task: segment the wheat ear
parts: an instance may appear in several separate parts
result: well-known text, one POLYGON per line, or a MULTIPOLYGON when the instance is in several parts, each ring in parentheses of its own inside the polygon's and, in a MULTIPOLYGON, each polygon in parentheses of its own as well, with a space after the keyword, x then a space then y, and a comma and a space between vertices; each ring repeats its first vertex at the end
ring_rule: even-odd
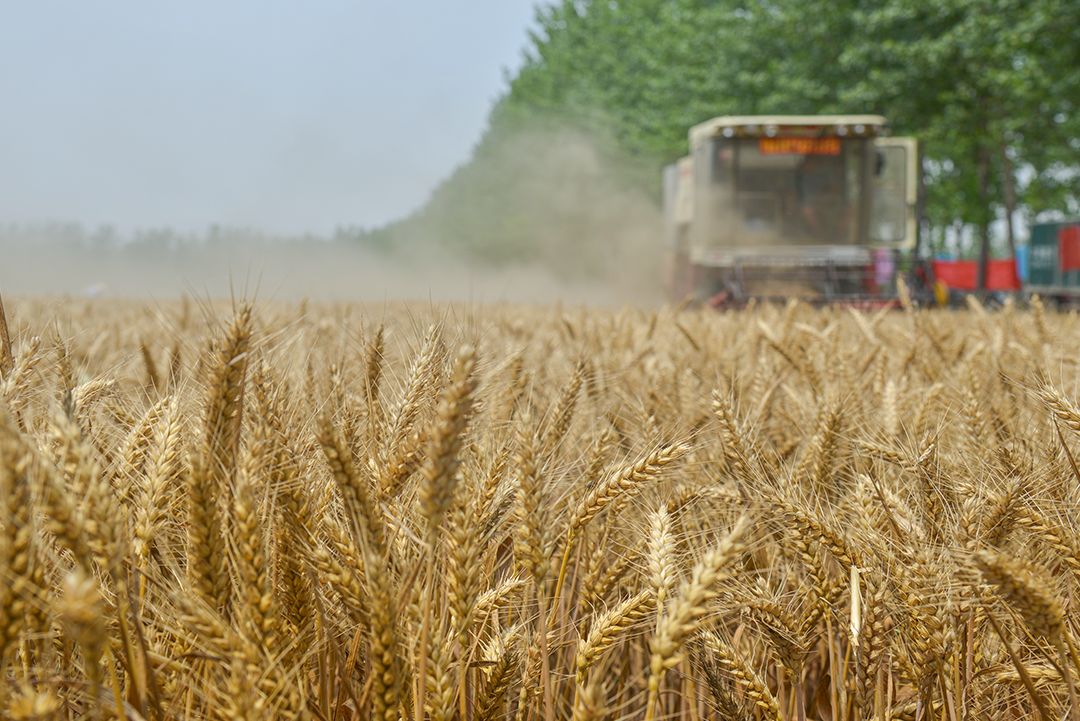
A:
POLYGON ((617 498, 628 498, 638 494, 646 482, 657 477, 662 470, 688 453, 691 446, 687 442, 671 445, 662 445, 631 463, 623 466, 609 475, 592 489, 580 503, 571 518, 554 597, 559 598, 563 588, 571 552, 574 544, 585 525, 617 498))
POLYGON ((450 721, 454 717, 456 692, 455 677, 451 670, 452 656, 449 634, 445 629, 437 627, 431 636, 427 651, 425 708, 428 718, 432 721, 450 721))
POLYGON ((547 600, 544 582, 549 570, 551 549, 549 529, 547 523, 548 510, 543 470, 539 465, 537 441, 528 431, 522 431, 519 440, 519 450, 516 458, 517 464, 518 503, 517 510, 517 530, 514 539, 514 552, 518 563, 529 573, 539 609, 538 620, 538 642, 540 650, 540 672, 544 698, 545 717, 550 721, 553 713, 553 693, 550 681, 550 671, 547 645, 549 620, 546 605, 547 600))
POLYGON ((705 648, 712 653, 716 661, 727 670, 736 681, 756 707, 775 721, 783 721, 779 704, 764 681, 739 655, 730 645, 725 642, 714 632, 708 632, 701 635, 705 648))
POLYGON ((430 553, 434 553, 442 518, 452 501, 457 480, 457 471, 464 433, 472 406, 476 383, 474 375, 476 360, 475 348, 466 344, 458 351, 451 383, 446 389, 438 406, 435 419, 428 434, 429 441, 421 471, 422 480, 418 493, 422 513, 427 522, 427 539, 430 553))
POLYGON ((364 389, 369 429, 368 430, 370 440, 375 443, 379 443, 382 439, 385 421, 383 408, 379 394, 379 388, 384 369, 385 357, 385 327, 380 323, 365 349, 364 368, 364 389))
POLYGON ((739 597, 743 604, 743 612, 757 623, 764 631, 770 643, 775 650, 782 665, 796 682, 800 679, 804 660, 810 649, 810 645, 807 635, 807 629, 786 610, 777 603, 751 591, 746 597, 739 597))
POLYGON ((474 721, 493 721, 504 718, 502 710, 507 693, 511 690, 512 682, 518 673, 520 664, 520 652, 516 645, 520 635, 520 629, 514 626, 499 637, 493 649, 495 657, 494 665, 489 672, 484 686, 477 699, 474 721))
POLYGON ((162 382, 152 350, 144 338, 140 343, 140 352, 143 360, 147 375, 147 386, 156 393, 163 390, 162 382))
POLYGON ((667 671, 676 666, 681 660, 679 654, 687 639, 698 629, 700 621, 707 611, 707 601, 716 596, 715 585, 729 576, 726 568, 742 549, 741 538, 750 525, 750 516, 743 515, 736 523, 728 535, 695 565, 690 579, 681 585, 678 597, 660 617, 657 632, 651 642, 650 676, 648 684, 647 721, 653 720, 658 700, 660 684, 667 671))
POLYGON ((869 695, 873 689, 870 685, 879 665, 885 642, 885 621, 886 615, 884 606, 886 587, 876 573, 867 573, 864 569, 862 576, 866 594, 857 642, 855 684, 855 708, 864 710, 864 718, 870 718, 871 714, 867 710, 872 700, 869 695))
POLYGON ((589 670, 605 652, 617 642, 623 633, 642 621, 646 616, 656 608, 656 596, 652 589, 645 589, 595 617, 591 624, 588 636, 579 642, 575 660, 577 685, 581 687, 585 686, 589 670))
POLYGON ((414 361, 410 370, 407 388, 398 405, 381 460, 380 471, 380 483, 385 494, 392 497, 415 470, 419 451, 419 437, 414 428, 420 415, 424 399, 429 387, 435 383, 438 375, 438 367, 442 354, 439 331, 436 326, 431 326, 420 355, 414 361))
POLYGON ((671 526, 671 517, 666 508, 661 508, 650 515, 649 540, 649 581, 655 594, 656 606, 662 609, 674 585, 677 574, 675 563, 675 544, 671 526))
POLYGON ((276 607, 272 578, 268 571, 263 530, 257 511, 257 500, 253 486, 245 471, 241 470, 237 475, 233 495, 233 517, 235 532, 235 543, 234 556, 241 603, 238 616, 251 641, 265 648, 275 648, 278 644, 276 638, 278 613, 276 607))
POLYGON ((690 443, 678 443, 670 445, 663 445, 646 454, 635 461, 616 470, 594 487, 578 506, 569 524, 571 539, 575 538, 586 524, 617 498, 637 495, 644 483, 655 478, 663 469, 683 457, 690 449, 690 443))
POLYGON ((77 567, 64 581, 64 594, 56 605, 57 617, 68 637, 80 645, 85 663, 85 671, 90 681, 90 689, 99 717, 105 717, 101 692, 102 670, 101 657, 108 650, 109 642, 105 620, 106 614, 98 579, 77 567))
POLYGON ((713 413, 720 424, 720 433, 724 458, 733 471, 736 484, 742 494, 744 480, 750 472, 754 461, 761 455, 753 440, 736 419, 732 402, 723 394, 718 391, 713 391, 712 402, 713 413))
POLYGON ((572 721, 595 721, 606 718, 606 710, 602 704, 603 689, 597 682, 593 681, 580 689, 576 697, 572 713, 572 721))
POLYGON ((4 669, 4 658, 8 649, 16 646, 24 624, 24 615, 31 590, 29 584, 35 560, 32 555, 31 499, 27 474, 28 460, 13 429, 9 427, 6 417, 0 417, 0 506, 3 513, 0 526, 0 566, 4 571, 4 578, 0 593, 0 669, 4 669))
POLYGON ((140 598, 145 594, 146 580, 151 556, 155 548, 160 548, 165 544, 159 535, 169 511, 170 490, 181 477, 183 465, 183 417, 175 399, 166 401, 163 411, 163 416, 155 429, 135 498, 133 545, 137 567, 142 574, 140 578, 140 598))
POLYGON ((232 477, 235 471, 242 410, 244 384, 251 333, 251 309, 245 306, 238 311, 211 368, 206 415, 202 440, 188 479, 189 520, 188 533, 188 576, 193 588, 213 607, 224 611, 228 607, 231 591, 220 501, 232 486, 232 477))
POLYGON ((351 620, 361 626, 370 626, 370 598, 364 584, 366 573, 365 565, 363 560, 364 554, 354 543, 345 529, 339 528, 335 522, 329 521, 322 526, 329 545, 318 544, 314 539, 309 539, 301 545, 301 551, 306 554, 311 565, 329 584, 338 594, 351 620))
POLYGON ((353 460, 352 454, 340 430, 325 415, 318 418, 318 438, 343 499, 346 512, 359 546, 375 559, 384 559, 387 554, 387 546, 384 515, 374 495, 375 491, 366 478, 360 475, 353 460))
MULTIPOLYGON (((436 415, 428 433, 428 443, 421 471, 422 480, 418 492, 421 512, 426 521, 426 547, 424 554, 427 560, 426 582, 423 587, 424 603, 420 647, 419 677, 423 680, 429 674, 426 665, 431 652, 429 645, 429 628, 437 548, 443 517, 452 502, 458 478, 459 455, 476 385, 473 375, 475 368, 475 348, 466 344, 460 349, 456 359, 452 381, 445 390, 437 408, 436 415)), ((426 687, 422 687, 420 703, 416 705, 417 720, 420 720, 426 687)))
POLYGON ((1075 433, 1080 433, 1080 409, 1066 395, 1050 384, 1043 383, 1037 391, 1037 395, 1051 411, 1056 419, 1075 433))
POLYGON ((450 567, 447 579, 452 628, 462 654, 469 645, 469 632, 474 616, 476 603, 482 587, 481 577, 483 572, 481 558, 483 546, 479 513, 477 509, 475 497, 467 487, 458 489, 457 498, 450 511, 447 536, 450 567))
POLYGON ((0 389, 6 399, 10 413, 19 427, 25 430, 25 426, 22 416, 22 412, 29 402, 27 391, 30 385, 38 358, 38 352, 41 342, 39 336, 32 336, 23 346, 9 373, 5 374, 3 383, 0 383, 0 389))
POLYGON ((569 380, 562 390, 549 412, 549 420, 547 429, 543 436, 542 449, 545 456, 552 453, 565 436, 570 426, 581 389, 585 371, 585 359, 580 357, 569 380))
POLYGON ((995 586, 1006 601, 1019 612, 1030 629, 1036 634, 1052 640, 1062 633, 1064 614, 1060 603, 1042 579, 1020 563, 1000 553, 983 550, 975 553, 973 560, 984 580, 995 586))
POLYGON ((373 583, 370 642, 372 665, 370 673, 373 681, 372 718, 381 721, 398 721, 401 702, 402 678, 398 647, 398 636, 397 605, 390 578, 384 566, 376 575, 373 583))
POLYGON ((143 415, 125 440, 122 448, 118 474, 118 484, 126 502, 135 495, 135 485, 142 477, 148 453, 154 439, 154 433, 161 423, 169 405, 169 399, 162 399, 149 408, 143 415))
POLYGON ((2 297, 0 295, 0 379, 7 381, 12 369, 14 361, 11 344, 7 319, 4 309, 2 297))

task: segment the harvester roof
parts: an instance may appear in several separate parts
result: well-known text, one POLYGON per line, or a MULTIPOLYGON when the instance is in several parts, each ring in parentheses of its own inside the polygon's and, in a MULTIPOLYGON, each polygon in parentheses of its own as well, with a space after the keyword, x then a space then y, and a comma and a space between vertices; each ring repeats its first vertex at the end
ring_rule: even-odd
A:
POLYGON ((692 127, 689 132, 691 147, 711 137, 783 137, 792 136, 815 137, 830 135, 845 137, 874 137, 886 133, 886 122, 884 117, 875 115, 813 115, 806 116, 786 115, 764 116, 729 116, 717 117, 692 127))

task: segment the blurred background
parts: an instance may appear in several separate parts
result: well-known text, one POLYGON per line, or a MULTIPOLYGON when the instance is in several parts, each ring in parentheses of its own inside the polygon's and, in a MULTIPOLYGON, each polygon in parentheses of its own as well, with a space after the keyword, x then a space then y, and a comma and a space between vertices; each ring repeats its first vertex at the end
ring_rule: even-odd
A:
POLYGON ((1080 74, 1076 73, 1080 33, 1073 0, 1005 0, 988 12, 984 0, 864 4, 858 0, 693 1, 689 0, 471 0, 452 4, 421 0, 379 4, 338 1, 153 4, 124 0, 101 4, 46 0, 0 7, 0 292, 172 297, 193 292, 216 296, 250 283, 281 298, 497 300, 656 304, 663 298, 664 243, 660 211, 660 169, 687 152, 687 128, 718 115, 858 113, 884 114, 896 134, 917 137, 923 154, 922 253, 969 257, 988 247, 998 256, 1018 256, 1031 222, 1080 215, 1080 74))

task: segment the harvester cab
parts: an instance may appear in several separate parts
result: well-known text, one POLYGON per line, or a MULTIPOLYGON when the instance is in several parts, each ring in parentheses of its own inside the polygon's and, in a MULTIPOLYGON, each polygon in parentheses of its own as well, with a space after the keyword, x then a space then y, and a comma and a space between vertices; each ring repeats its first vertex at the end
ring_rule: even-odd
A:
POLYGON ((718 305, 743 303, 752 298, 785 298, 796 296, 819 301, 869 301, 884 299, 893 289, 900 255, 916 248, 917 146, 914 139, 887 137, 885 119, 879 116, 769 116, 719 117, 690 129, 690 154, 664 170, 665 224, 670 261, 669 286, 673 298, 681 299, 692 293, 700 301, 718 305))

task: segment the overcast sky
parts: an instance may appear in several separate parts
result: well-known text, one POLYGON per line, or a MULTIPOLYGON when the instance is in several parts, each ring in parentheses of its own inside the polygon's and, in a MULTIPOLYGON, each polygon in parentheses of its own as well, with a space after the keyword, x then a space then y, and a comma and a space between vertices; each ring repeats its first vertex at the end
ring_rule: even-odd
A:
POLYGON ((466 159, 482 133, 493 101, 507 89, 506 73, 519 69, 537 0, 468 0, 451 3, 436 0, 267 2, 191 0, 187 2, 0 0, 0 223, 80 222, 90 228, 109 223, 123 231, 168 226, 185 231, 202 231, 212 223, 259 228, 275 234, 330 233, 338 226, 379 226, 421 206, 435 185, 466 159))

